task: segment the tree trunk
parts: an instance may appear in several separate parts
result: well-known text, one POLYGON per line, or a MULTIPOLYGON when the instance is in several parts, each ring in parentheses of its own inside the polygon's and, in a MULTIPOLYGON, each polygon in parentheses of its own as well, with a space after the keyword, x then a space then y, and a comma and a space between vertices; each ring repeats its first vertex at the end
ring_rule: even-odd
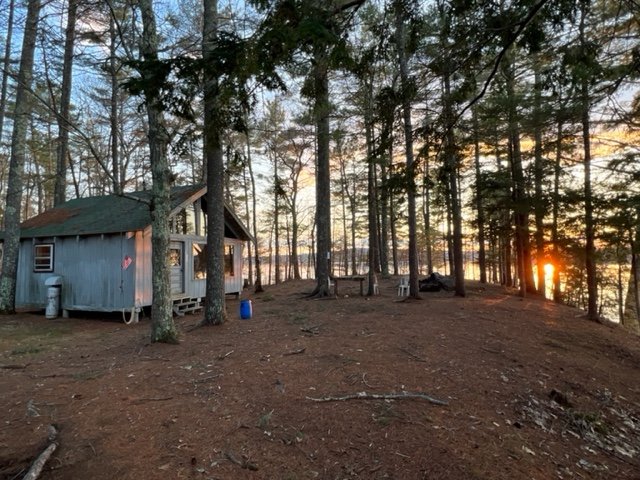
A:
POLYGON ((398 242, 396 223, 397 218, 396 207, 393 195, 390 195, 389 198, 390 223, 390 227, 392 250, 392 261, 393 275, 398 275, 399 273, 398 242))
POLYGON ((390 275, 389 268, 389 215, 389 196, 388 189, 385 185, 387 180, 387 160, 383 159, 381 163, 380 182, 382 186, 378 189, 380 198, 380 222, 380 247, 379 249, 380 253, 381 273, 384 279, 390 275))
POLYGON ((342 215, 342 219, 343 253, 344 251, 343 260, 343 270, 346 276, 348 274, 349 264, 349 257, 348 253, 349 249, 347 219, 347 213, 346 200, 348 187, 346 177, 346 169, 344 159, 340 156, 339 160, 341 179, 341 185, 342 191, 340 196, 340 200, 342 215))
POLYGON ((316 258, 316 276, 317 284, 313 294, 317 296, 329 296, 328 284, 330 271, 329 266, 331 258, 331 206, 330 183, 330 126, 329 119, 330 109, 328 71, 328 59, 323 47, 317 45, 314 57, 313 75, 315 99, 314 110, 314 116, 316 125, 317 145, 316 172, 316 227, 317 231, 316 238, 317 245, 316 258))
POLYGON ((398 59, 400 75, 404 131, 404 142, 406 165, 406 175, 408 206, 408 230, 409 240, 408 244, 409 282, 409 296, 413 298, 420 298, 419 293, 418 279, 419 271, 417 244, 416 199, 416 191, 414 169, 413 136, 411 113, 411 100, 410 85, 406 48, 406 32, 404 6, 400 0, 395 1, 396 42, 398 53, 398 59))
POLYGON ((109 108, 110 112, 109 118, 110 122, 110 141, 112 174, 112 185, 114 194, 122 194, 122 186, 120 180, 120 161, 119 134, 118 132, 120 127, 118 90, 119 88, 117 76, 118 71, 117 66, 117 54, 116 45, 118 38, 114 20, 111 16, 110 23, 110 55, 109 59, 110 93, 111 95, 109 108))
MULTIPOLYGON (((244 206, 245 208, 245 225, 251 225, 251 217, 249 203, 249 188, 247 176, 247 166, 245 164, 242 172, 243 176, 244 206)), ((248 285, 252 287, 254 283, 253 280, 253 250, 251 241, 249 240, 247 254, 248 263, 247 267, 248 271, 248 285)), ((249 138, 248 127, 247 129, 247 159, 250 163, 250 153, 249 138)))
POLYGON ((15 9, 15 0, 10 0, 9 5, 9 9, 7 23, 7 29, 3 63, 2 66, 2 85, 0 93, 0 140, 2 139, 4 130, 3 128, 7 103, 8 91, 8 81, 10 74, 11 55, 14 17, 15 9))
POLYGON ((536 293, 531 262, 530 242, 528 229, 529 209, 529 203, 526 193, 526 188, 522 164, 520 141, 520 134, 515 92, 514 66, 510 57, 503 68, 506 84, 506 91, 508 98, 508 129, 510 149, 510 162, 513 187, 512 195, 514 207, 516 258, 520 292, 521 296, 525 296, 527 292, 536 293))
POLYGON ((560 118, 557 123, 557 140, 556 153, 554 165, 554 187, 552 214, 552 225, 553 263, 553 300, 559 303, 562 299, 560 276, 560 271, 561 267, 559 243, 560 242, 558 224, 559 214, 560 194, 559 196, 562 150, 563 126, 563 122, 560 118))
POLYGON ((479 126, 475 108, 472 112, 474 142, 474 160, 476 191, 475 201, 478 236, 478 258, 480 278, 480 283, 487 283, 487 272, 485 242, 485 215, 483 203, 484 187, 481 174, 480 158, 481 154, 480 149, 479 126))
POLYGON ((291 261, 293 268, 293 278, 297 280, 301 279, 299 260, 298 244, 299 238, 299 231, 300 227, 298 218, 297 205, 295 200, 292 207, 291 217, 292 225, 291 223, 292 239, 291 257, 291 261))
POLYGON ((434 272, 433 261, 433 253, 431 219, 431 208, 430 203, 431 189, 430 168, 429 145, 429 140, 425 139, 425 157, 424 166, 423 189, 423 219, 424 225, 425 247, 427 274, 434 272))
POLYGON ((69 136, 69 123, 70 101, 72 86, 72 71, 74 58, 75 34, 75 29, 77 9, 77 0, 69 0, 67 12, 67 21, 65 37, 62 83, 61 89, 60 112, 58 119, 58 145, 56 167, 56 176, 54 188, 54 205, 59 205, 65 202, 66 198, 66 178, 69 136))
MULTIPOLYGON (((587 282, 587 315, 590 320, 599 321, 599 316, 597 308, 597 284, 595 254, 595 230, 593 216, 593 203, 591 181, 591 154, 590 131, 590 105, 589 80, 587 75, 583 73, 580 90, 581 102, 582 135, 584 155, 584 201, 585 223, 585 263, 587 282)), ((581 18, 579 28, 581 45, 586 45, 584 20, 586 15, 585 6, 582 6, 581 18)))
POLYGON ((40 0, 29 0, 28 5, 17 84, 11 144, 11 150, 4 222, 4 245, 2 263, 2 270, 0 274, 0 314, 6 314, 15 313, 15 301, 18 257, 20 240, 20 227, 23 190, 23 177, 27 146, 27 136, 29 121, 32 111, 32 98, 30 92, 32 81, 35 48, 41 5, 40 0))
POLYGON ((640 334, 640 271, 638 263, 640 250, 640 224, 637 223, 640 218, 640 209, 638 209, 636 217, 636 231, 632 234, 631 249, 631 270, 630 274, 622 324, 626 328, 635 333, 640 334))
POLYGON ((257 206, 256 185, 252 162, 251 154, 250 131, 247 129, 247 158, 251 187, 253 214, 252 219, 253 239, 255 258, 255 287, 254 289, 255 293, 260 293, 264 291, 262 284, 261 260, 260 257, 257 224, 257 206))
POLYGON ((212 70, 216 54, 218 27, 218 0, 203 0, 203 40, 202 51, 205 67, 203 74, 204 96, 204 156, 206 164, 207 192, 207 218, 208 222, 207 243, 208 254, 205 309, 202 325, 216 325, 224 323, 226 316, 224 270, 224 165, 221 141, 222 123, 222 113, 220 107, 218 72, 212 70))
POLYGON ((377 285, 376 272, 377 260, 379 256, 378 246, 379 244, 378 236, 377 213, 377 195, 375 179, 375 164, 373 152, 374 150, 372 107, 373 98, 372 91, 372 86, 368 82, 365 103, 365 111, 364 115, 366 147, 367 155, 367 176, 368 184, 367 188, 368 198, 367 204, 368 212, 368 240, 369 244, 368 255, 368 264, 369 268, 368 277, 368 286, 367 295, 371 296, 375 295, 375 286, 377 285))
POLYGON ((444 151, 445 157, 445 166, 448 177, 453 225, 453 273, 455 281, 455 295, 463 297, 466 296, 464 278, 464 262, 462 242, 462 218, 460 201, 458 195, 458 174, 457 155, 455 143, 453 119, 453 113, 450 86, 450 77, 447 71, 444 76, 444 105, 447 131, 445 141, 444 151))
POLYGON ((545 208, 542 187, 543 178, 542 125, 543 121, 541 111, 542 105, 542 86, 540 76, 540 72, 539 59, 534 59, 534 74, 535 78, 534 89, 534 183, 535 194, 534 209, 536 231, 535 232, 536 254, 537 286, 537 290, 541 295, 546 296, 545 273, 544 267, 545 261, 544 222, 545 208))
MULTIPOLYGON (((169 142, 159 90, 156 85, 157 79, 145 77, 144 71, 142 75, 145 82, 145 97, 148 121, 148 132, 151 170, 153 183, 151 204, 152 230, 152 321, 151 342, 177 343, 177 334, 173 319, 170 278, 169 253, 169 218, 171 210, 170 191, 170 180, 171 174, 167 158, 167 147, 169 142)), ((139 4, 143 23, 143 29, 141 51, 144 61, 151 67, 158 59, 158 41, 152 0, 140 0, 139 4)))
POLYGON ((275 285, 281 284, 280 246, 280 223, 279 219, 280 211, 279 200, 281 187, 278 175, 278 154, 274 150, 274 160, 273 158, 274 166, 274 236, 275 258, 275 285))

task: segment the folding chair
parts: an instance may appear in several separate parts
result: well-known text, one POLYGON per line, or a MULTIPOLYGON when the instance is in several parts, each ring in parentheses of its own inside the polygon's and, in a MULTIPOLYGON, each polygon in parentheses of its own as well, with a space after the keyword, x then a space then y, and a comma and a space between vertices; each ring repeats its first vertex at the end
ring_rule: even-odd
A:
POLYGON ((400 296, 408 296, 409 294, 409 281, 408 277, 401 277, 400 282, 398 286, 398 291, 397 295, 400 296))

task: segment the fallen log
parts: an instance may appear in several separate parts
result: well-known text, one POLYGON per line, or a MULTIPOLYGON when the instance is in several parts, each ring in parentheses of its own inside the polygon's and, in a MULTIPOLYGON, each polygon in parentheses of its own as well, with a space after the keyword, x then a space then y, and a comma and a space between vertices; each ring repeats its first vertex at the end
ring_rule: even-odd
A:
POLYGON ((35 460, 27 473, 23 478, 23 480, 36 480, 42 471, 46 463, 58 447, 58 443, 56 442, 57 430, 52 424, 49 428, 48 438, 50 443, 47 447, 35 460))
POLYGON ((332 396, 316 398, 314 397, 305 397, 309 400, 317 402, 344 401, 357 399, 362 400, 386 400, 409 399, 424 399, 435 405, 448 405, 448 401, 441 400, 433 397, 425 393, 419 392, 407 392, 403 391, 398 393, 382 393, 380 394, 372 393, 362 392, 341 396, 332 396))

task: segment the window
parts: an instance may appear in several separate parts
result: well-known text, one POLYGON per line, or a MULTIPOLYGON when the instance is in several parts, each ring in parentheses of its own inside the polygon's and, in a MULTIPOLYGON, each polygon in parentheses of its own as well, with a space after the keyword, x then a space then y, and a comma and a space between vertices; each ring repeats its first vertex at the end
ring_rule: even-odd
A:
POLYGON ((170 233, 182 235, 195 235, 202 236, 206 235, 205 215, 201 207, 200 200, 188 205, 173 216, 170 222, 170 233))
POLYGON ((34 246, 34 272, 52 272, 54 263, 54 244, 38 244, 34 246))
MULTIPOLYGON (((193 272, 194 279, 206 279, 206 268, 208 256, 206 243, 193 243, 192 249, 193 259, 193 272)), ((224 254, 224 275, 234 276, 234 245, 225 245, 224 254)))
POLYGON ((224 271, 226 275, 234 276, 234 245, 225 245, 224 266, 224 271))
POLYGON ((193 265, 194 279, 206 279, 206 274, 207 252, 206 244, 194 243, 192 248, 193 254, 193 265))

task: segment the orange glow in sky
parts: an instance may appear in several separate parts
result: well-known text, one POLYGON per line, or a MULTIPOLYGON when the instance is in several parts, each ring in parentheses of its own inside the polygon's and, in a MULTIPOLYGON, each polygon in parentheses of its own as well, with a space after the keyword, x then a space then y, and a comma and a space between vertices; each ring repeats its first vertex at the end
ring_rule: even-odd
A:
POLYGON ((544 266, 544 268, 545 276, 550 277, 552 276, 554 269, 554 265, 550 263, 546 263, 544 266))

